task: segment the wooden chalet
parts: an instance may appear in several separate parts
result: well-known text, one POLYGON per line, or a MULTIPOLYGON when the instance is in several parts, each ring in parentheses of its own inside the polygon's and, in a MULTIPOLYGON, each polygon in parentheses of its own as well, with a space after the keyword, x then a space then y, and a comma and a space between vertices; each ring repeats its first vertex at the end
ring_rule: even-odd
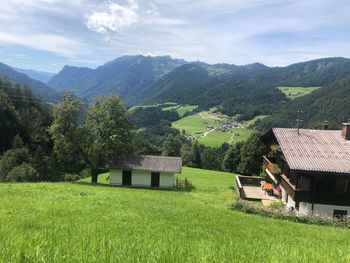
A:
POLYGON ((264 167, 269 181, 276 188, 280 188, 280 199, 291 209, 300 214, 312 214, 330 217, 341 217, 350 215, 350 119, 349 122, 342 124, 342 130, 328 130, 328 125, 324 125, 324 129, 320 130, 277 128, 272 129, 262 136, 261 140, 268 146, 270 150, 267 156, 264 156, 264 167))

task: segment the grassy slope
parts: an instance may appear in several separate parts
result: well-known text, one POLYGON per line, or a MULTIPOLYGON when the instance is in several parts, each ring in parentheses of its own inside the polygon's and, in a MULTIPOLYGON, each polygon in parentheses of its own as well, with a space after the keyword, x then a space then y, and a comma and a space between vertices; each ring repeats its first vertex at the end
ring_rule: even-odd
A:
POLYGON ((256 121, 264 119, 268 117, 270 115, 259 115, 250 120, 245 122, 244 125, 247 129, 248 128, 253 125, 254 125, 256 121))
POLYGON ((198 114, 194 115, 191 115, 183 118, 175 122, 173 122, 172 126, 177 129, 181 131, 184 130, 186 131, 186 134, 192 135, 198 133, 203 133, 207 131, 207 126, 212 126, 216 127, 219 125, 212 120, 208 119, 204 119, 198 114))
POLYGON ((222 145, 225 142, 229 143, 231 140, 232 134, 231 134, 227 132, 215 131, 208 133, 206 137, 198 139, 198 142, 206 145, 212 147, 218 147, 222 145))
POLYGON ((174 105, 176 106, 172 106, 168 107, 162 109, 165 110, 169 110, 176 109, 177 113, 178 113, 180 118, 182 118, 187 112, 191 112, 197 108, 198 108, 198 106, 190 105, 174 105))
POLYGON ((248 139, 253 132, 254 134, 254 130, 249 129, 245 128, 234 128, 232 131, 232 132, 234 135, 239 134, 239 136, 233 136, 232 139, 235 142, 239 142, 244 141, 248 139))
POLYGON ((191 192, 160 191, 154 190, 119 188, 75 183, 2 184, 0 188, 0 262, 164 262, 299 262, 303 261, 314 262, 346 262, 350 260, 350 231, 336 228, 303 225, 230 211, 228 207, 235 195, 230 188, 234 178, 232 174, 184 168, 182 178, 186 176, 197 188, 191 192))
POLYGON ((283 92, 286 96, 287 98, 292 99, 293 99, 307 95, 316 90, 320 88, 321 87, 278 87, 279 90, 283 92))

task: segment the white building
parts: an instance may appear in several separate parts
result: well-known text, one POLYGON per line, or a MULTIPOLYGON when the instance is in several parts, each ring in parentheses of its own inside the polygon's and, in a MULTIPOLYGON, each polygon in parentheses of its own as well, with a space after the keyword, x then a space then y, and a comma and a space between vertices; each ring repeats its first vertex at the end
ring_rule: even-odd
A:
POLYGON ((110 185, 120 186, 139 187, 170 189, 176 189, 176 173, 181 173, 182 165, 182 159, 178 157, 152 156, 142 155, 138 156, 128 155, 124 155, 110 165, 110 172, 109 181, 110 185))

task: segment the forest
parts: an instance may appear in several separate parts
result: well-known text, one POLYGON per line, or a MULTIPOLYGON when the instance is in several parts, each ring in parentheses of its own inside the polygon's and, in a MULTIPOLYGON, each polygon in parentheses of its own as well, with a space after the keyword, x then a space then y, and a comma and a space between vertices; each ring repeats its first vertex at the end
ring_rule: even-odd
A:
POLYGON ((118 96, 106 96, 98 97, 92 102, 88 104, 71 93, 65 93, 61 101, 53 105, 42 101, 37 97, 33 95, 29 87, 25 86, 15 85, 6 80, 0 80, 0 181, 7 182, 50 181, 75 181, 88 176, 92 176, 92 182, 96 183, 99 174, 107 170, 109 162, 123 154, 127 153, 140 154, 150 154, 172 156, 182 156, 185 166, 216 170, 239 171, 243 174, 259 174, 264 147, 259 140, 259 134, 255 134, 246 142, 231 146, 224 144, 218 148, 212 148, 203 146, 181 134, 178 130, 171 128, 171 122, 179 118, 178 113, 174 110, 162 111, 160 107, 140 108, 135 111, 128 111, 118 96), (237 168, 229 165, 234 157, 237 168))

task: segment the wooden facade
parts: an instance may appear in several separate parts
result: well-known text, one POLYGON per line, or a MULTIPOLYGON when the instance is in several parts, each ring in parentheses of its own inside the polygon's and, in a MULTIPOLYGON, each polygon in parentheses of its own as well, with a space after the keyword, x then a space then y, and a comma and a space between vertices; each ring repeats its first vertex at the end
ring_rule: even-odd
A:
MULTIPOLYGON (((322 206, 326 206, 341 207, 340 212, 350 214, 350 173, 334 171, 324 171, 315 169, 311 170, 308 166, 303 169, 295 169, 291 168, 285 155, 281 146, 278 150, 270 151, 267 156, 264 156, 264 167, 269 179, 275 184, 282 188, 286 196, 283 201, 289 202, 288 198, 292 199, 291 205, 298 211, 300 204, 307 206, 313 215, 315 205, 322 206), (343 206, 345 210, 341 210, 343 206)), ((282 138, 277 139, 272 129, 262 137, 262 141, 271 148, 271 145, 275 145, 278 149, 282 138)), ((295 144, 293 149, 287 148, 288 154, 293 153, 295 159, 295 144)), ((333 166, 336 158, 327 152, 329 158, 333 158, 333 166)), ((340 211, 333 208, 333 217, 340 211)), ((315 152, 322 152, 319 147, 315 147, 315 152)), ((291 140, 288 140, 288 146, 291 145, 291 140)), ((327 163, 327 157, 323 160, 327 163)), ((326 216, 332 216, 329 212, 326 216)), ((331 154, 338 154, 332 151, 331 154)), ((326 167, 326 163, 321 164, 326 167)))

